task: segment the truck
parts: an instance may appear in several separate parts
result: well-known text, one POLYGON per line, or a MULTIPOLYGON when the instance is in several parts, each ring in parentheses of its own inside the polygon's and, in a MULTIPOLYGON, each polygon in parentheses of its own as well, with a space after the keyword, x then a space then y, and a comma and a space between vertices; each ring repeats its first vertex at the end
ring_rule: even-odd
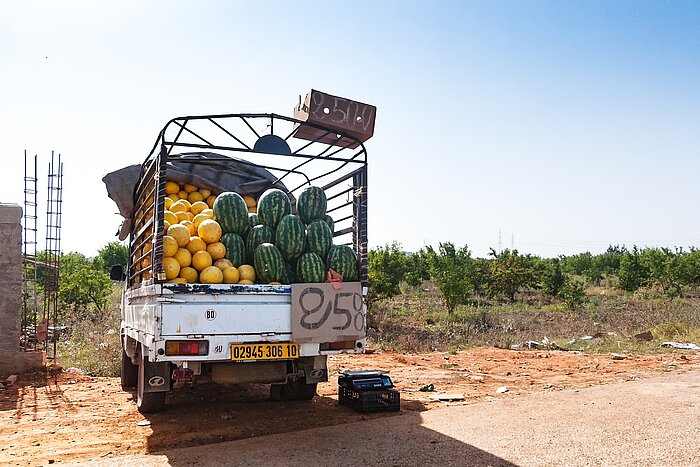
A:
POLYGON ((121 305, 121 384, 126 389, 134 390, 138 410, 144 414, 164 410, 168 391, 190 384, 214 383, 218 384, 269 383, 272 400, 309 400, 315 395, 317 384, 328 380, 327 355, 339 353, 363 353, 366 345, 367 243, 367 153, 363 142, 373 134, 375 107, 312 90, 296 107, 294 116, 248 113, 175 117, 164 126, 144 162, 112 173, 104 177, 109 196, 115 200, 124 219, 119 237, 129 242, 129 264, 112 267, 111 278, 124 281, 121 305), (177 283, 167 280, 163 266, 164 208, 167 180, 204 187, 213 193, 233 191, 258 196, 269 188, 281 189, 290 197, 292 208, 304 187, 315 186, 323 188, 334 227, 333 244, 350 246, 357 256, 357 281, 316 284, 225 284, 177 283))

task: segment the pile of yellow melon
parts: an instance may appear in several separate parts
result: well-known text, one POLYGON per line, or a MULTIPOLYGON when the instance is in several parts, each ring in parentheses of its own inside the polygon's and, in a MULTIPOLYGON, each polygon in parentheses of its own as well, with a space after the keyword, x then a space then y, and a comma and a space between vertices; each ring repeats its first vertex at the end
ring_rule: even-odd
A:
POLYGON ((163 267, 168 282, 174 283, 235 284, 253 284, 255 280, 255 269, 249 265, 241 265, 237 268, 227 259, 225 246, 220 241, 222 230, 219 224, 214 219, 213 206, 216 196, 206 189, 200 189, 192 185, 166 181, 166 196, 164 208, 163 267))

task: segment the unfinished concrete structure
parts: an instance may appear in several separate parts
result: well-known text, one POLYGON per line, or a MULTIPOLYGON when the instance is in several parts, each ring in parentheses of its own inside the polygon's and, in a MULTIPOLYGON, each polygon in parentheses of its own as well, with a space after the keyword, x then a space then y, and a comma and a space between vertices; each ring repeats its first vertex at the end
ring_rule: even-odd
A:
POLYGON ((21 313, 22 291, 22 260, 21 247, 22 241, 21 234, 22 230, 21 225, 22 210, 18 204, 0 204, 0 283, 4 287, 0 296, 0 375, 5 375, 25 371, 43 366, 45 362, 44 352, 20 352, 20 346, 21 313))

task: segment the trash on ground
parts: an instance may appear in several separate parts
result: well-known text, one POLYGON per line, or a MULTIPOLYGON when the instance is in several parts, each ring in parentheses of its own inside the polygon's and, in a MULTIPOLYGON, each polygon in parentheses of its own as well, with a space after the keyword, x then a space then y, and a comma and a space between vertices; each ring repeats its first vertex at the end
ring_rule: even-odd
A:
POLYGON ((442 401, 461 401, 465 399, 465 396, 462 394, 451 393, 453 394, 439 394, 431 395, 430 397, 435 400, 442 401))
POLYGON ((530 340, 524 342, 520 344, 514 344, 509 346, 510 350, 532 349, 545 350, 568 350, 560 346, 555 342, 548 339, 545 335, 541 342, 530 340))
POLYGON ((151 422, 148 420, 142 420, 137 423, 137 426, 146 427, 151 425, 151 422))
POLYGON ((688 343, 668 342, 662 342, 660 347, 667 347, 679 349, 692 350, 700 350, 700 346, 697 345, 692 343, 688 343))
POLYGON ((652 341, 653 339, 653 335, 651 331, 645 331, 634 336, 635 338, 641 341, 652 341))
POLYGON ((496 389, 496 393, 499 394, 508 392, 510 390, 505 386, 503 386, 496 389))
POLYGON ((622 354, 614 353, 612 353, 611 356, 612 360, 622 360, 626 359, 626 356, 622 354))
POLYGON ((434 392, 435 390, 434 384, 433 383, 429 383, 424 385, 423 385, 418 388, 418 391, 425 392, 434 392))

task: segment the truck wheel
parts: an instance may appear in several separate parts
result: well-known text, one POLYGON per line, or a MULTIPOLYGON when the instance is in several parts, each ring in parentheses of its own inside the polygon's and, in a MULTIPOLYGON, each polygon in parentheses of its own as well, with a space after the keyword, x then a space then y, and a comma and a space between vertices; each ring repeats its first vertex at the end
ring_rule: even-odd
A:
POLYGON ((133 365, 131 358, 127 356, 124 350, 122 348, 121 369, 121 384, 123 390, 132 390, 137 387, 138 375, 138 365, 133 365))
POLYGON ((271 385, 270 393, 273 400, 311 400, 316 393, 317 383, 307 384, 303 378, 298 380, 290 381, 282 385, 271 385))
POLYGON ((141 362, 138 366, 137 389, 137 398, 136 402, 138 411, 142 414, 160 412, 165 408, 165 400, 166 392, 145 392, 145 387, 146 383, 145 378, 145 369, 146 361, 142 351, 141 362))

